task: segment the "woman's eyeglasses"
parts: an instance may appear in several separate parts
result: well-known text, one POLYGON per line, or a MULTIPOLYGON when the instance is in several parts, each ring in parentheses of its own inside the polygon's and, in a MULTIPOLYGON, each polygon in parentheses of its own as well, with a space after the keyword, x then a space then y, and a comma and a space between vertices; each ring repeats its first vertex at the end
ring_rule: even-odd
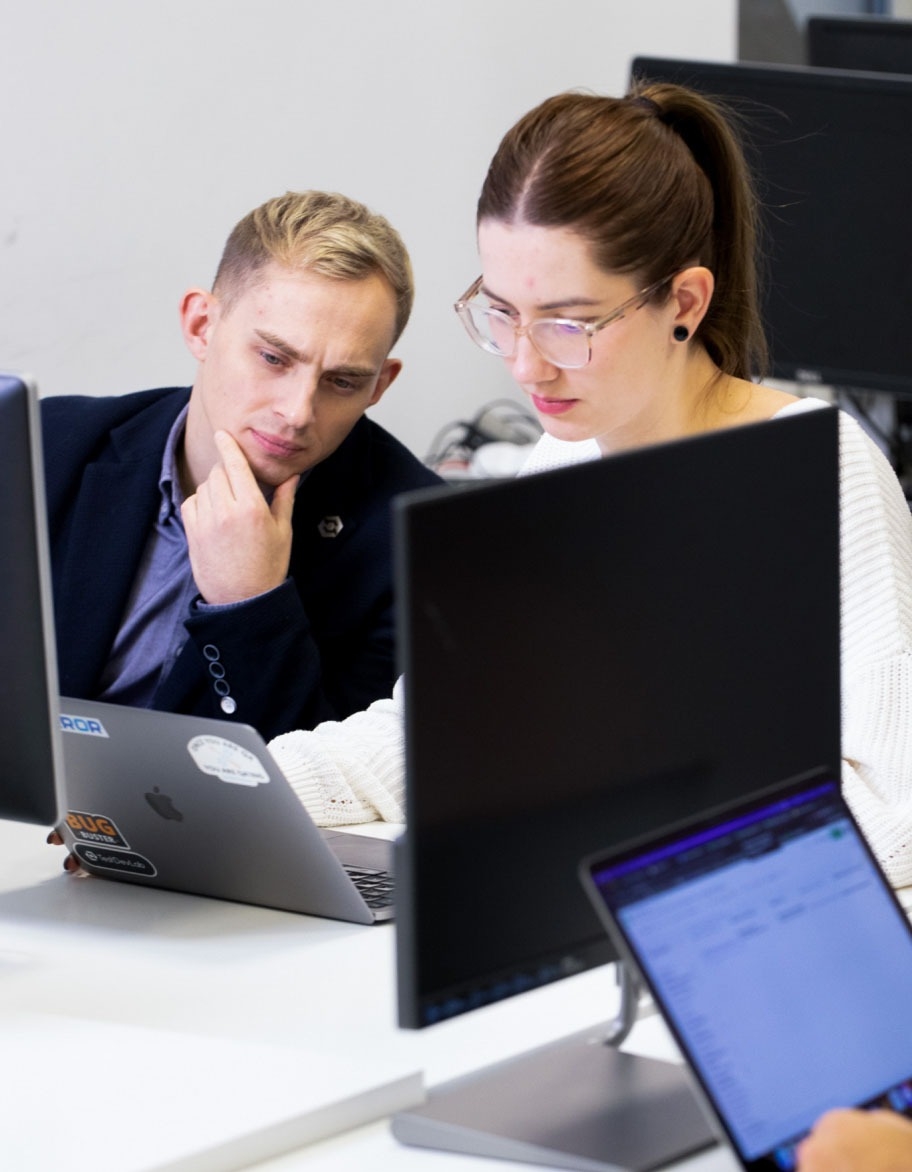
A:
POLYGON ((625 316, 629 311, 638 309, 671 278, 666 277, 642 290, 594 323, 567 318, 540 318, 522 327, 506 312, 487 306, 483 301, 475 300, 480 291, 483 278, 479 277, 455 304, 454 308, 472 340, 483 350, 503 358, 513 357, 519 337, 526 336, 541 356, 548 362, 560 368, 574 369, 586 366, 590 360, 592 339, 596 333, 625 316))

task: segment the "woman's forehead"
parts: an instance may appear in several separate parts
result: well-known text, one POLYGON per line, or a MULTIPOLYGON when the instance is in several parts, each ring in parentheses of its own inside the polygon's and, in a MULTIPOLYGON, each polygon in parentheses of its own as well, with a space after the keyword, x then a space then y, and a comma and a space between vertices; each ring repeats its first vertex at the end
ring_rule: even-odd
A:
POLYGON ((519 299, 533 303, 540 309, 558 308, 568 305, 597 305, 625 291, 630 283, 628 275, 607 273, 595 263, 589 241, 572 229, 484 219, 478 228, 478 243, 482 269, 482 287, 487 294, 510 300, 519 299))

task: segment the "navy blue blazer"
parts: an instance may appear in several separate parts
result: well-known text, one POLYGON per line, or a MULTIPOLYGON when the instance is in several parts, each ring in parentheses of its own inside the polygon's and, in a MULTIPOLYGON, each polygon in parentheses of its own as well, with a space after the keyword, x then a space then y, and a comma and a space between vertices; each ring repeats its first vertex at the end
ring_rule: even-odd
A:
MULTIPOLYGON (((394 636, 391 499, 403 491, 441 483, 440 479, 383 429, 364 416, 334 454, 312 469, 296 496, 289 577, 279 589, 224 612, 191 611, 185 621, 188 637, 171 671, 160 682, 151 707, 252 723, 266 739, 294 728, 312 728, 321 720, 342 718, 391 693, 396 671, 394 636), (208 666, 215 655, 225 672, 220 694, 208 666), (227 713, 220 704, 226 688, 237 708, 227 713), (335 523, 321 524, 325 518, 340 518, 342 525, 334 537, 335 523)), ((177 414, 188 401, 189 388, 169 388, 113 397, 61 396, 41 400, 60 690, 63 695, 97 699, 101 679, 159 503, 158 485, 164 445, 177 414)))

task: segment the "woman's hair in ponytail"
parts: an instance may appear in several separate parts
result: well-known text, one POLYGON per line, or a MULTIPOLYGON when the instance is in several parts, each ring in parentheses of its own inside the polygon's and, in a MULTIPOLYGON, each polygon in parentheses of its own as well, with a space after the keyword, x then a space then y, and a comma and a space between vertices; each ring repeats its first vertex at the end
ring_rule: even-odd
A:
MULTIPOLYGON (((606 271, 634 274, 643 288, 694 264, 707 266, 715 277, 714 297, 696 335, 723 373, 745 378, 763 376, 768 358, 758 305, 758 210, 750 174, 731 115, 716 101, 677 85, 639 80, 622 100, 575 92, 553 96, 525 115, 504 137, 490 165, 478 203, 478 218, 573 229, 589 242, 595 262, 606 271)), ((667 286, 655 295, 667 297, 667 286)))

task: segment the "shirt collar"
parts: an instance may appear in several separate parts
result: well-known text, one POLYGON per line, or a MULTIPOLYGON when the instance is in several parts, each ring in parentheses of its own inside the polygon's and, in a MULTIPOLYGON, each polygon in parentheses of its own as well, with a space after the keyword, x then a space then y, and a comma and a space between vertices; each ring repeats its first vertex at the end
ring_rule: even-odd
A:
POLYGON ((165 444, 159 481, 160 496, 159 521, 163 524, 173 517, 180 518, 180 508, 184 500, 177 468, 177 450, 183 436, 189 407, 185 406, 175 419, 165 444))

